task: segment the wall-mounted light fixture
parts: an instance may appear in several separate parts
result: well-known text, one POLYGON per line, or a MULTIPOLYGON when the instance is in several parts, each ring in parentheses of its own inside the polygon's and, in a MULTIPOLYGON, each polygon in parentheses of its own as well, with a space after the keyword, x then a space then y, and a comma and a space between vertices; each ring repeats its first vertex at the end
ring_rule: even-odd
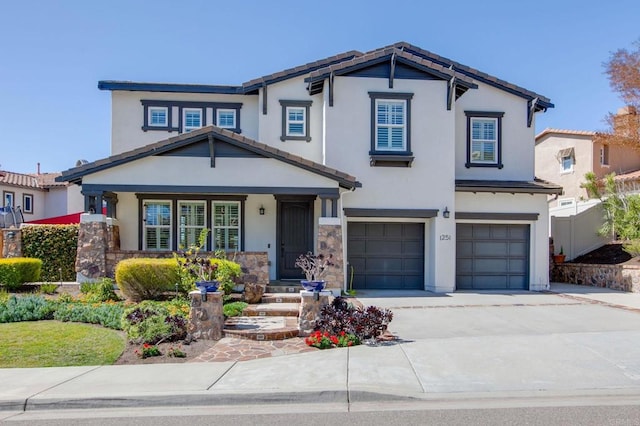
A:
POLYGON ((445 218, 449 218, 450 216, 450 210, 449 212, 448 207, 445 207, 444 211, 443 212, 443 217, 445 218))
POLYGON ((261 205, 259 209, 259 213, 260 215, 264 215, 265 213, 265 208, 261 205))

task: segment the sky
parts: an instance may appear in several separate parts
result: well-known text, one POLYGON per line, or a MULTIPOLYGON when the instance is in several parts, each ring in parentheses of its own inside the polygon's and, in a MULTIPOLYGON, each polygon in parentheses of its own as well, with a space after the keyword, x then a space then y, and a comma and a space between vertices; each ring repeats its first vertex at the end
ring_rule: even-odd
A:
POLYGON ((640 1, 550 0, 416 1, 342 0, 300 1, 220 0, 48 0, 0 0, 0 169, 23 173, 35 173, 40 162, 42 172, 56 172, 72 168, 79 159, 94 161, 110 155, 111 108, 110 92, 97 90, 99 80, 237 85, 261 76, 351 50, 367 51, 402 40, 549 97, 556 107, 536 116, 536 133, 547 127, 580 130, 604 130, 604 116, 624 105, 611 89, 602 64, 619 48, 631 49, 640 36, 640 1))

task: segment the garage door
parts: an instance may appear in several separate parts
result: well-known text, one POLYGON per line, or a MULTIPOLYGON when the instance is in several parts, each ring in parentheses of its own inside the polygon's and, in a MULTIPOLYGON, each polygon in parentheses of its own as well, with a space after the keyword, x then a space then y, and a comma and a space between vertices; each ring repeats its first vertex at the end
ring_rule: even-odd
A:
POLYGON ((529 225, 483 224, 457 224, 456 269, 456 289, 529 289, 529 225))
POLYGON ((347 239, 347 249, 349 266, 354 267, 353 288, 358 289, 424 289, 424 223, 378 223, 350 222, 348 226, 347 239))

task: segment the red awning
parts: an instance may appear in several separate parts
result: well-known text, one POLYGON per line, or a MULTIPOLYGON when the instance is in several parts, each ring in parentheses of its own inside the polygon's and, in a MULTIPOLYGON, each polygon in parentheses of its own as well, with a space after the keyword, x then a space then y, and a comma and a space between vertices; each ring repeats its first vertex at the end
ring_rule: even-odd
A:
MULTIPOLYGON (((61 225, 70 224, 76 224, 80 223, 80 216, 83 212, 76 213, 60 216, 53 217, 37 220, 24 222, 30 224, 57 224, 61 225)), ((103 214, 106 214, 106 208, 103 208, 103 214)))

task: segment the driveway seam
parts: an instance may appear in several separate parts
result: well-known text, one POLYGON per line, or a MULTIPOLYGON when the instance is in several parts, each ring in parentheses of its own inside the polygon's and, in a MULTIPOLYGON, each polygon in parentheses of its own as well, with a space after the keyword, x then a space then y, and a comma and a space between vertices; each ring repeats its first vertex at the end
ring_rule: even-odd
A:
POLYGON ((400 349, 405 357, 411 368, 415 376, 421 387, 422 391, 422 393, 427 393, 427 391, 413 364, 409 358, 407 353, 405 351, 402 343, 399 343, 399 345, 400 349))
POLYGON ((220 381, 223 377, 227 375, 227 374, 237 363, 237 361, 236 361, 224 371, 211 385, 206 388, 207 391, 211 390, 212 387, 220 381))
POLYGON ((61 385, 69 382, 83 376, 87 374, 103 367, 104 366, 97 366, 93 368, 80 374, 58 383, 25 398, 25 401, 23 407, 23 412, 26 412, 29 401, 36 396, 42 393, 55 388, 61 385))

